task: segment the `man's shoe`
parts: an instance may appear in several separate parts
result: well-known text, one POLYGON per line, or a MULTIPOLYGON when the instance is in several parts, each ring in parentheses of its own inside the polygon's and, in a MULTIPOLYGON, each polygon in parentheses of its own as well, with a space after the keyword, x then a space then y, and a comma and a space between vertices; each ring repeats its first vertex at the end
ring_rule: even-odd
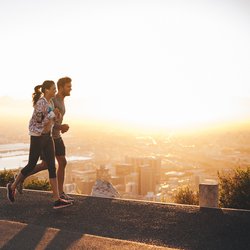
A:
POLYGON ((58 209, 66 207, 73 205, 73 203, 62 199, 58 199, 60 200, 55 201, 53 207, 53 209, 58 209))
POLYGON ((15 200, 15 190, 14 192, 11 188, 12 183, 8 183, 6 187, 7 189, 7 197, 10 202, 14 202, 15 200))
POLYGON ((73 202, 74 200, 72 197, 67 194, 63 192, 60 196, 61 199, 68 201, 73 202))
MULTIPOLYGON (((19 194, 23 194, 23 182, 19 182, 16 187, 17 190, 19 194)), ((16 179, 18 175, 16 173, 15 178, 16 179)))

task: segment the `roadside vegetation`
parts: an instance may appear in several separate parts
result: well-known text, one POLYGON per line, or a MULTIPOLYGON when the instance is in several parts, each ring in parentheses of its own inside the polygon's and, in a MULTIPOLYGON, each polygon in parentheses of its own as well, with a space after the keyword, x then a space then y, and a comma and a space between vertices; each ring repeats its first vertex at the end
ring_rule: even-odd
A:
MULTIPOLYGON (((226 208, 245 209, 250 210, 250 166, 245 169, 238 167, 227 173, 222 173, 218 172, 219 184, 219 206, 226 208)), ((174 202, 176 203, 194 205, 199 205, 199 193, 194 191, 189 188, 191 187, 186 186, 179 189, 174 197, 174 202)))
MULTIPOLYGON (((222 173, 218 172, 219 184, 219 207, 229 208, 244 209, 250 210, 250 167, 243 169, 238 167, 227 173, 222 173)), ((187 186, 179 188, 177 192, 174 197, 174 202, 180 204, 199 205, 199 193, 194 191, 190 187, 187 186)), ((49 191, 51 188, 49 181, 47 179, 41 180, 34 178, 27 178, 24 183, 24 188, 29 189, 49 191)), ((0 172, 0 186, 5 187, 8 182, 14 182, 14 177, 18 172, 11 170, 4 170, 0 172)))
MULTIPOLYGON (((49 182, 47 179, 43 180, 40 180, 36 178, 32 177, 33 178, 27 178, 24 183, 23 188, 27 189, 40 190, 47 191, 51 190, 51 187, 49 182)), ((0 186, 5 187, 7 187, 6 186, 8 182, 12 182, 14 181, 14 177, 17 173, 16 171, 12 170, 2 170, 4 171, 0 171, 0 186)))

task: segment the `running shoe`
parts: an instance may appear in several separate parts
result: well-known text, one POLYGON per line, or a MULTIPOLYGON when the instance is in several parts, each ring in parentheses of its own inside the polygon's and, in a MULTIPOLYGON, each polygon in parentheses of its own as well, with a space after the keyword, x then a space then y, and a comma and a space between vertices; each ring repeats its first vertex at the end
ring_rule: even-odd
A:
POLYGON ((60 195, 61 200, 62 199, 64 199, 64 200, 73 202, 75 200, 73 198, 64 192, 60 195))
POLYGON ((15 190, 14 192, 11 188, 12 183, 8 183, 6 187, 7 189, 7 197, 10 202, 14 202, 15 200, 15 190))
POLYGON ((53 207, 53 209, 58 209, 66 207, 73 205, 73 203, 62 199, 58 199, 60 200, 55 201, 53 207))

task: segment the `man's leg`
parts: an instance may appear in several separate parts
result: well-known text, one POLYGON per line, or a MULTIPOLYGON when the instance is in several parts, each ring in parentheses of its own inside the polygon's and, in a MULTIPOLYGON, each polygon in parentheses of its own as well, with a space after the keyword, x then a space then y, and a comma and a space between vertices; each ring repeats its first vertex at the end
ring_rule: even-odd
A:
POLYGON ((65 176, 65 169, 67 164, 67 160, 66 160, 65 156, 56 156, 56 157, 58 164, 57 176, 58 190, 60 197, 61 198, 67 201, 73 202, 74 200, 73 198, 64 192, 63 187, 65 176))
POLYGON ((52 138, 53 137, 47 136, 48 137, 44 137, 44 142, 43 155, 44 159, 47 164, 48 168, 49 176, 50 183, 53 195, 54 204, 52 208, 57 209, 65 207, 72 205, 72 202, 60 199, 60 195, 58 191, 58 187, 56 175, 55 158, 55 153, 54 142, 52 138))
POLYGON ((55 147, 55 153, 58 164, 57 176, 58 190, 61 198, 68 201, 73 201, 72 197, 68 196, 70 195, 65 194, 63 188, 65 176, 65 170, 67 163, 66 156, 65 158, 66 152, 66 151, 64 143, 62 138, 61 137, 59 138, 54 139, 55 147))
POLYGON ((63 187, 65 175, 65 170, 67 162, 65 156, 56 156, 57 162, 58 162, 57 179, 58 185, 58 189, 60 196, 63 192, 63 187))

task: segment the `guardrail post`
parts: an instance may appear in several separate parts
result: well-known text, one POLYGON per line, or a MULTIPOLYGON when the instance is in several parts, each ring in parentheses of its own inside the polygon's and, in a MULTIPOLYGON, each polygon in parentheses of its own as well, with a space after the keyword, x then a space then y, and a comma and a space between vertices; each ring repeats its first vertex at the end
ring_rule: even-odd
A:
POLYGON ((199 185, 199 206, 202 207, 218 207, 218 184, 208 184, 202 183, 200 184, 199 185))

